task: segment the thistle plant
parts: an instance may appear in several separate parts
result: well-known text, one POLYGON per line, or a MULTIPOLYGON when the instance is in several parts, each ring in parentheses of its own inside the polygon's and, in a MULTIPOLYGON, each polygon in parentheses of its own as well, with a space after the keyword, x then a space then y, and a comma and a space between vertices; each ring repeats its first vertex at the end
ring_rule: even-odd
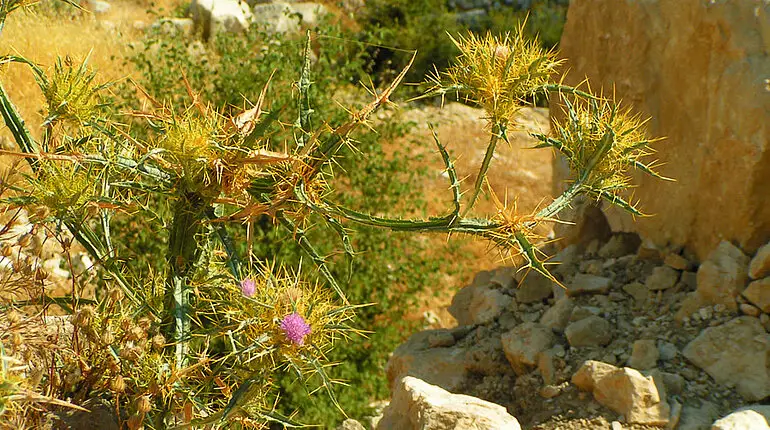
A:
MULTIPOLYGON (((97 262, 102 294, 86 299, 75 281, 68 296, 49 300, 71 317, 70 342, 63 352, 46 352, 46 361, 63 377, 46 379, 48 391, 77 405, 95 396, 112 402, 117 417, 129 428, 256 426, 276 420, 292 426, 297 423, 274 412, 271 401, 275 372, 288 371, 310 386, 312 380, 334 400, 335 381, 329 375, 328 352, 342 339, 360 333, 353 325, 357 305, 345 298, 345 285, 334 276, 330 258, 319 254, 306 229, 318 223, 337 233, 347 258, 354 256, 349 233, 356 224, 415 233, 463 234, 488 240, 506 257, 523 255, 522 269, 532 269, 555 281, 547 268, 536 226, 553 221, 581 193, 640 214, 633 203, 623 199, 622 191, 630 185, 626 173, 631 167, 659 177, 643 159, 652 153, 640 119, 610 100, 551 80, 560 59, 522 37, 521 28, 504 38, 463 36, 452 38, 461 52, 456 65, 429 78, 427 97, 457 93, 485 108, 491 140, 467 200, 450 154, 434 131, 433 139, 448 174, 452 205, 445 214, 423 219, 400 219, 363 213, 335 202, 334 168, 346 148, 355 148, 355 134, 367 126, 373 113, 390 103, 409 66, 344 123, 334 124, 316 118, 313 108, 309 34, 303 63, 297 71, 297 117, 281 121, 281 110, 269 106, 269 81, 254 106, 231 115, 205 103, 185 78, 190 104, 179 109, 145 94, 151 108, 131 113, 127 121, 119 121, 100 96, 105 88, 86 62, 60 61, 48 72, 19 56, 0 57, 0 65, 17 63, 31 67, 47 103, 41 139, 35 139, 0 84, 0 112, 19 149, 1 152, 29 163, 24 181, 3 198, 6 205, 46 214, 39 221, 55 237, 68 237, 67 248, 76 242, 97 262), (551 147, 568 158, 575 178, 569 190, 533 214, 523 214, 491 194, 498 211, 487 218, 467 217, 481 195, 497 144, 515 124, 514 114, 535 94, 553 94, 564 101, 567 120, 556 125, 554 136, 535 134, 540 147, 551 147), (132 212, 158 215, 146 202, 167 200, 165 270, 145 277, 130 277, 112 240, 112 217, 132 212), (233 232, 252 224, 267 217, 275 228, 288 231, 319 274, 312 278, 300 267, 287 267, 280 261, 253 261, 249 243, 235 243, 233 232), (121 123, 142 124, 143 134, 121 123)), ((35 304, 15 296, 2 304, 7 309, 28 307, 31 314, 35 304)))

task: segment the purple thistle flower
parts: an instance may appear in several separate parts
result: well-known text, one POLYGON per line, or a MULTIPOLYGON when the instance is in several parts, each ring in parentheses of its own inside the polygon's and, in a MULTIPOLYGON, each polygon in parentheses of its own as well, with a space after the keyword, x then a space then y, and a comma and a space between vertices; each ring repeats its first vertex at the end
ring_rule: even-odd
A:
POLYGON ((249 278, 244 278, 241 282, 241 290, 243 295, 247 297, 251 297, 255 294, 256 285, 255 281, 249 278))
POLYGON ((292 342, 298 345, 303 345, 305 336, 311 333, 311 327, 306 323, 304 318, 298 313, 294 312, 294 313, 287 315, 281 322, 280 326, 287 338, 292 342))

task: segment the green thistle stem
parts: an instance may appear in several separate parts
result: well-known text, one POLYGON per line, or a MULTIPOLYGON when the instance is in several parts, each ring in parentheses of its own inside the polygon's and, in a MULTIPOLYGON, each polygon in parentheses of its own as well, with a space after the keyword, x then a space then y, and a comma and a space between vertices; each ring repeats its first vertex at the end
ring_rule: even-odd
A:
POLYGON ((495 152, 496 146, 501 137, 504 136, 505 130, 505 126, 499 123, 495 123, 493 127, 488 146, 474 185, 474 190, 470 201, 462 215, 463 216, 467 215, 469 211, 473 208, 480 194, 488 170, 495 152))
POLYGON ((311 63, 310 58, 311 46, 310 29, 306 33, 306 44, 303 59, 303 66, 298 84, 299 92, 298 102, 299 112, 295 127, 299 129, 297 140, 297 150, 302 149, 309 140, 311 136, 312 125, 311 122, 311 115, 313 111, 310 104, 309 89, 311 84, 310 77, 310 69, 311 63))
POLYGON ((201 221, 205 214, 207 206, 202 196, 196 193, 184 193, 177 201, 174 208, 174 214, 169 235, 167 258, 169 272, 167 276, 164 300, 167 311, 167 320, 163 322, 168 334, 175 340, 175 352, 177 369, 182 369, 186 367, 190 334, 190 312, 188 279, 191 275, 201 253, 201 248, 197 237, 203 227, 201 221))
POLYGON ((569 206, 574 199, 581 193, 585 191, 584 182, 579 180, 575 182, 566 190, 546 207, 541 210, 536 214, 536 218, 541 219, 550 219, 569 206))

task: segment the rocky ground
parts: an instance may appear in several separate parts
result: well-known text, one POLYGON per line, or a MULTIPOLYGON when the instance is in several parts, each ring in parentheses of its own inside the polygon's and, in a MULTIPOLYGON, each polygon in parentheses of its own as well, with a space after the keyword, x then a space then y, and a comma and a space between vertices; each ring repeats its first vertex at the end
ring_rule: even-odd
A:
MULTIPOLYGON (((458 321, 458 327, 418 332, 396 350, 386 367, 394 398, 378 428, 473 428, 424 424, 426 417, 441 415, 441 408, 451 403, 461 410, 470 403, 431 392, 439 387, 452 393, 465 394, 500 405, 526 429, 645 429, 649 428, 708 429, 765 429, 768 406, 730 416, 729 422, 713 422, 746 405, 758 405, 770 395, 770 303, 770 243, 751 258, 729 242, 723 242, 700 264, 675 249, 656 249, 633 234, 621 233, 585 241, 586 246, 571 245, 555 254, 553 270, 563 287, 533 273, 526 275, 508 267, 478 273, 472 283, 456 293, 449 311, 458 321), (416 414, 411 427, 404 421, 394 426, 393 416, 407 417, 416 414), (421 381, 438 386, 426 390, 421 381), (408 375, 419 379, 401 379, 408 375)), ((476 412, 454 411, 448 415, 456 424, 476 412)), ((493 419, 479 428, 506 428, 493 419)), ((432 422, 447 422, 445 417, 432 422)))

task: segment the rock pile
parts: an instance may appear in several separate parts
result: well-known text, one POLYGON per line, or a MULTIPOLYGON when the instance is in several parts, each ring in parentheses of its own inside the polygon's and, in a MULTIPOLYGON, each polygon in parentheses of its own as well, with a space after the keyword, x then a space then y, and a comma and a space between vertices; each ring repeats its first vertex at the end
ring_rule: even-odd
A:
MULTIPOLYGON (((649 428, 710 429, 755 429, 763 419, 767 407, 733 410, 770 398, 770 317, 767 312, 770 295, 770 243, 749 257, 734 245, 723 241, 701 265, 674 249, 662 250, 641 242, 635 235, 624 233, 612 235, 605 241, 594 240, 582 249, 574 244, 555 255, 560 264, 553 270, 563 287, 535 274, 525 276, 509 267, 477 274, 473 282, 457 293, 449 310, 459 323, 455 328, 418 332, 395 351, 386 368, 394 399, 386 414, 413 414, 416 403, 433 402, 437 409, 447 394, 413 394, 439 392, 428 383, 450 392, 472 396, 501 405, 526 428, 541 429, 570 428, 649 428)), ((448 425, 441 427, 420 426, 411 421, 405 428, 471 428, 448 425)), ((378 428, 395 428, 387 421, 378 428)))
POLYGON ((208 39, 216 33, 223 31, 233 33, 239 33, 247 30, 253 24, 269 33, 283 33, 299 31, 302 25, 309 26, 314 26, 318 24, 322 17, 328 14, 328 9, 320 3, 304 2, 293 3, 281 2, 276 2, 249 4, 245 1, 233 0, 193 0, 189 8, 189 13, 194 25, 194 31, 201 33, 204 40, 208 39))

